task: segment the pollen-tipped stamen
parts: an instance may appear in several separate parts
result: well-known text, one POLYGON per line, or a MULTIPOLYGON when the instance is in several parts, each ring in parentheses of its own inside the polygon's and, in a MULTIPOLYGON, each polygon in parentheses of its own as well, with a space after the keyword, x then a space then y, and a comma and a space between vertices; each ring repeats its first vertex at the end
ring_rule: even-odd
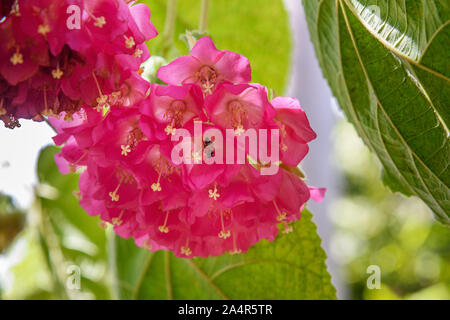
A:
POLYGON ((134 38, 132 36, 128 37, 125 35, 124 34, 126 48, 130 49, 134 48, 136 44, 135 43, 134 38))
POLYGON ((277 221, 281 222, 285 221, 287 216, 286 212, 281 212, 275 200, 273 200, 273 203, 276 210, 278 214, 277 219, 277 221))
POLYGON ((218 237, 225 240, 231 236, 231 231, 229 230, 225 230, 224 219, 223 215, 223 211, 220 212, 220 216, 221 222, 222 230, 219 232, 218 237))
POLYGON ((169 211, 167 211, 165 217, 164 223, 158 227, 158 230, 162 233, 166 233, 166 235, 169 231, 169 228, 167 226, 169 211))
POLYGON ((119 189, 123 182, 123 178, 119 180, 119 183, 113 192, 109 192, 109 196, 111 197, 111 201, 116 202, 118 202, 120 198, 120 197, 118 193, 119 189))
POLYGON ((10 59, 10 61, 15 67, 18 64, 22 64, 24 63, 24 59, 22 54, 20 53, 20 49, 21 48, 17 47, 15 52, 10 59))
POLYGON ((112 224, 118 226, 122 225, 123 221, 122 218, 125 210, 121 210, 121 211, 118 217, 113 218, 112 220, 112 224))
POLYGON ((242 253, 242 250, 238 248, 237 249, 236 240, 236 236, 233 232, 233 250, 231 251, 230 252, 231 255, 233 255, 242 253))
POLYGON ((108 96, 104 95, 102 91, 99 83, 94 71, 92 71, 92 75, 97 87, 98 93, 99 91, 99 96, 96 100, 97 104, 96 108, 95 106, 96 111, 101 112, 101 111, 105 112, 105 110, 109 109, 108 98, 108 96))
POLYGON ((220 197, 220 193, 219 195, 217 188, 217 184, 215 184, 214 189, 215 190, 211 189, 208 190, 209 194, 209 198, 211 198, 215 200, 216 200, 220 197))

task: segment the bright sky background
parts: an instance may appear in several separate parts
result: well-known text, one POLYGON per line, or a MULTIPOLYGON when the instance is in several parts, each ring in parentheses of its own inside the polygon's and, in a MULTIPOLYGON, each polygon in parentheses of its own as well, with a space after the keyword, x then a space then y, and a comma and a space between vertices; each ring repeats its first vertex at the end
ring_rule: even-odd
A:
POLYGON ((49 144, 52 144, 52 138, 55 134, 45 122, 35 123, 29 120, 20 120, 22 127, 11 130, 6 128, 0 122, 0 192, 13 197, 17 205, 22 208, 27 208, 31 203, 33 194, 32 193, 33 186, 37 185, 37 179, 36 168, 37 158, 40 149, 49 144))

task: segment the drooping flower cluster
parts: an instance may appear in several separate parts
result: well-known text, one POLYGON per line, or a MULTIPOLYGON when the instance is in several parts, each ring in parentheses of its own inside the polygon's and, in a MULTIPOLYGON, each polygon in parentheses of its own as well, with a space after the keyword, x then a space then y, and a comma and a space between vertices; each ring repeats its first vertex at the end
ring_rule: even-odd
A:
POLYGON ((250 65, 246 58, 233 52, 217 50, 211 40, 206 37, 198 41, 188 56, 180 57, 168 65, 160 68, 157 76, 168 85, 151 84, 147 97, 130 107, 112 105, 106 114, 87 107, 75 114, 71 122, 52 120, 59 133, 54 139, 57 144, 65 144, 56 160, 61 171, 65 173, 84 167, 80 180, 80 204, 90 215, 100 215, 102 220, 112 224, 116 233, 124 238, 133 237, 138 245, 150 250, 167 249, 182 257, 213 256, 226 252, 235 253, 245 252, 252 245, 264 238, 273 241, 279 230, 279 224, 284 223, 283 232, 289 232, 292 227, 289 223, 299 219, 302 208, 310 198, 321 199, 325 190, 308 187, 295 172, 295 168, 308 152, 308 143, 316 137, 298 101, 292 98, 279 97, 269 101, 267 89, 261 85, 250 83, 251 77, 250 65), (256 153, 251 150, 255 142, 250 133, 265 130, 279 131, 275 141, 258 137, 256 153), (268 158, 260 157, 264 142, 269 145, 267 149, 277 146, 268 158), (270 174, 263 174, 263 170, 273 165, 278 169, 270 174), (237 160, 239 154, 245 154, 244 161, 237 160), (279 160, 271 161, 275 155, 279 155, 279 160), (176 155, 185 161, 178 161, 176 155))
POLYGON ((138 75, 141 63, 149 58, 149 52, 144 42, 156 36, 157 32, 150 20, 150 9, 144 4, 131 5, 131 1, 121 0, 9 0, 1 2, 0 11, 0 117, 6 127, 13 128, 19 125, 18 119, 22 118, 40 121, 46 116, 58 115, 63 111, 68 119, 84 105, 104 110, 111 104, 128 106, 145 96, 149 84, 138 75))

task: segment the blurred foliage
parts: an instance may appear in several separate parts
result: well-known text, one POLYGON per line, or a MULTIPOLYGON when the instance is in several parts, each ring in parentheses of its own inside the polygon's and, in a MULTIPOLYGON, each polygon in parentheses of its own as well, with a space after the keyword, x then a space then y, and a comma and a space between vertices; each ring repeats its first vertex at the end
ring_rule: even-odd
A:
POLYGON ((13 242, 15 238, 23 228, 25 223, 25 216, 23 212, 15 207, 11 197, 4 195, 0 192, 0 254, 13 242))
POLYGON ((450 229, 434 221, 431 211, 416 197, 407 198, 398 194, 393 194, 381 183, 379 162, 358 137, 352 126, 343 120, 336 129, 335 141, 337 166, 343 171, 345 183, 342 192, 344 196, 335 203, 330 216, 337 230, 332 240, 332 255, 341 265, 342 275, 350 287, 351 298, 360 299, 450 299, 450 229), (366 270, 369 265, 378 265, 381 270, 381 289, 367 289, 366 282, 369 275, 366 270))
MULTIPOLYGON (((12 288, 4 294, 4 298, 11 299, 110 299, 110 288, 107 269, 107 246, 105 230, 99 226, 99 219, 88 216, 84 210, 79 206, 75 191, 78 187, 78 174, 61 175, 58 170, 54 161, 54 154, 60 151, 57 147, 49 147, 42 150, 38 163, 38 173, 39 183, 35 189, 36 200, 27 213, 29 224, 22 238, 27 245, 22 252, 23 256, 20 262, 10 269, 10 274, 14 279, 12 288), (79 270, 80 289, 76 287, 77 270, 79 270)), ((13 255, 11 251, 6 253, 13 255)))
MULTIPOLYGON (((252 68, 252 82, 257 82, 263 84, 281 94, 288 79, 291 56, 291 38, 288 17, 282 0, 248 0, 242 1, 212 0, 209 6, 209 21, 207 35, 211 37, 219 50, 225 50, 234 51, 247 57, 250 61, 252 68)), ((160 33, 158 37, 148 42, 151 55, 162 56, 170 61, 179 56, 188 54, 188 47, 183 38, 186 30, 196 30, 199 24, 201 0, 177 0, 177 15, 172 46, 167 47, 167 42, 163 35, 168 0, 142 0, 138 2, 147 4, 151 10, 151 19, 160 33)))

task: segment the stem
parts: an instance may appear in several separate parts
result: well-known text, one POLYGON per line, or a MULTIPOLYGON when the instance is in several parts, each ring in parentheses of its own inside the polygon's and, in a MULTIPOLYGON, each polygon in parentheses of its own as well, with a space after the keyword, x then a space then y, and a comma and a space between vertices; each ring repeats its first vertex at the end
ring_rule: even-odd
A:
POLYGON ((186 36, 189 48, 189 50, 190 52, 195 45, 197 40, 195 38, 192 34, 191 32, 187 31, 186 32, 186 36))
POLYGON ((208 28, 209 14, 209 6, 210 0, 202 0, 201 7, 200 19, 199 26, 199 32, 202 33, 206 33, 208 28))
POLYGON ((111 279, 111 286, 112 290, 111 292, 113 300, 119 300, 120 298, 119 282, 117 266, 117 258, 116 237, 113 231, 109 228, 106 232, 107 239, 108 253, 108 262, 110 267, 111 273, 110 271, 111 279))
POLYGON ((165 58, 166 56, 168 51, 173 42, 173 38, 175 31, 177 11, 177 0, 168 0, 165 24, 163 34, 163 41, 162 54, 165 58))
POLYGON ((70 299, 70 295, 66 288, 64 280, 66 275, 63 268, 64 264, 64 258, 61 247, 59 245, 57 237, 50 220, 41 204, 40 200, 37 200, 32 209, 36 211, 38 224, 37 228, 41 246, 45 256, 47 265, 51 274, 55 292, 57 293, 58 298, 63 300, 70 299))

